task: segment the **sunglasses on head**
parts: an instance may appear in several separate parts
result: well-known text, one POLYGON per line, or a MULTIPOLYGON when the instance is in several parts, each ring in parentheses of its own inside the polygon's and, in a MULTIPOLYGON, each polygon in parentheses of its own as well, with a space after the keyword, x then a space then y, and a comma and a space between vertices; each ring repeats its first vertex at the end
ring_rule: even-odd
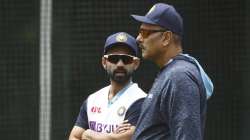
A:
POLYGON ((118 60, 122 60, 122 61, 125 65, 133 63, 134 60, 138 59, 140 59, 131 55, 123 54, 107 54, 109 55, 104 55, 104 59, 105 58, 110 62, 114 64, 116 64, 120 61, 118 60))

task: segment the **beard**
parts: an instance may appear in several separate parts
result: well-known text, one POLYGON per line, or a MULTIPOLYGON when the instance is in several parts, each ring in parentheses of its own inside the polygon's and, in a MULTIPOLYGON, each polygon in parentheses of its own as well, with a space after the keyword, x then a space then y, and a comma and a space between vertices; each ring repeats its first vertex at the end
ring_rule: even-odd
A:
POLYGON ((107 70, 108 77, 112 80, 118 83, 119 84, 126 84, 130 79, 133 73, 132 69, 131 71, 128 71, 124 69, 117 69, 113 71, 109 70, 107 70))

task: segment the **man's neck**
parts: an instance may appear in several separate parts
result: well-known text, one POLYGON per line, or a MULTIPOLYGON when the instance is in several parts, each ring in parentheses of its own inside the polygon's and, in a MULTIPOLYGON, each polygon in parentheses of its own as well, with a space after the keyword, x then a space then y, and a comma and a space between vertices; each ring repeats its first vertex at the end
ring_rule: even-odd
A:
POLYGON ((109 92, 109 99, 112 99, 117 93, 131 82, 131 80, 128 80, 128 81, 121 84, 111 80, 111 86, 109 92))
POLYGON ((165 65, 169 63, 170 60, 179 54, 182 53, 182 49, 181 47, 177 47, 171 46, 173 47, 169 47, 168 50, 165 51, 165 54, 164 52, 160 59, 158 59, 155 63, 161 68, 165 66, 165 65))

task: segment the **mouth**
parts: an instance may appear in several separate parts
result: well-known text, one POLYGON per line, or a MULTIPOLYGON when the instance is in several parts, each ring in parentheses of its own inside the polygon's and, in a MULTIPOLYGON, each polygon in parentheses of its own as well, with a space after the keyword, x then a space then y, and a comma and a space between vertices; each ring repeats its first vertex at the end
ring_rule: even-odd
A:
POLYGON ((126 70, 117 70, 113 72, 117 75, 125 75, 127 73, 126 70))
POLYGON ((114 75, 116 78, 121 77, 119 78, 124 77, 126 76, 126 73, 122 72, 116 72, 118 73, 114 73, 114 75))

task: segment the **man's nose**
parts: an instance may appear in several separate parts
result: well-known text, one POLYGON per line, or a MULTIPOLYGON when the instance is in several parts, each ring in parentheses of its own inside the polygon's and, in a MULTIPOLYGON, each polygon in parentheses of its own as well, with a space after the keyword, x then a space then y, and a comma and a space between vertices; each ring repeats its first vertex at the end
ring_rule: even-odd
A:
POLYGON ((121 59, 120 58, 116 65, 119 66, 124 66, 125 65, 121 59))
POLYGON ((137 43, 141 43, 143 39, 140 33, 139 33, 136 39, 137 43))

